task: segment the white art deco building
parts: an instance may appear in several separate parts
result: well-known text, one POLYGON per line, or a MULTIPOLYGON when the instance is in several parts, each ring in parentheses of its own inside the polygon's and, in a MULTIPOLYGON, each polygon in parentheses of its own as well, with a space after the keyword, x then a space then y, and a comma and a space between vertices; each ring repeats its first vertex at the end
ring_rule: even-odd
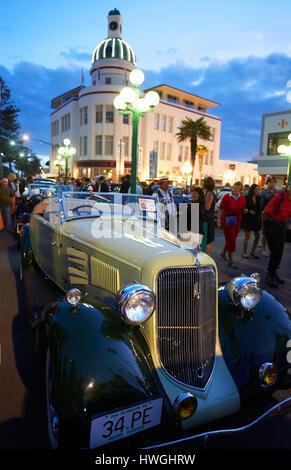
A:
MULTIPOLYGON (((56 158, 57 148, 62 145, 63 139, 68 137, 71 141, 71 145, 77 149, 76 155, 70 160, 70 171, 74 177, 85 176, 92 178, 103 173, 118 181, 121 174, 130 173, 131 161, 131 142, 132 134, 131 117, 127 115, 119 115, 117 110, 113 108, 113 100, 124 86, 130 85, 129 74, 136 66, 136 58, 132 47, 122 39, 122 18, 119 11, 115 9, 108 13, 108 37, 98 44, 93 53, 91 71, 91 86, 82 85, 57 97, 52 100, 51 125, 51 141, 52 145, 51 162, 51 171, 57 172, 53 164, 56 158)), ((204 157, 201 174, 199 170, 197 157, 195 172, 198 178, 213 174, 218 182, 223 182, 223 174, 219 169, 219 157, 221 126, 221 119, 209 113, 209 109, 220 105, 212 101, 172 87, 165 84, 153 87, 160 94, 160 101, 153 113, 147 113, 140 119, 138 145, 138 175, 142 180, 167 175, 178 182, 184 177, 190 162, 190 142, 179 143, 175 135, 181 123, 187 116, 194 120, 203 116, 212 133, 211 141, 197 143, 207 145, 209 155, 204 157)))

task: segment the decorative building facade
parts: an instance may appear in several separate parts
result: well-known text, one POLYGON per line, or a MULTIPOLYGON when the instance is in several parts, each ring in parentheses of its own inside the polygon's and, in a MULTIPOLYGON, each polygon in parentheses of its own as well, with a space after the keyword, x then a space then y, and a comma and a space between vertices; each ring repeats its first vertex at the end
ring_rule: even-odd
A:
POLYGON ((287 176, 288 168, 288 157, 280 155, 277 148, 281 145, 289 145, 288 136, 291 132, 291 110, 286 110, 277 112, 267 113, 262 116, 262 122, 260 148, 260 152, 258 160, 258 170, 263 184, 267 175, 276 175, 278 187, 283 185, 287 176))
MULTIPOLYGON (((119 11, 115 9, 108 13, 108 37, 97 45, 93 53, 91 71, 91 87, 82 85, 52 100, 51 125, 51 141, 52 145, 51 162, 51 171, 57 172, 53 164, 56 157, 58 147, 66 137, 70 138, 71 144, 78 150, 69 163, 71 172, 74 177, 87 176, 93 178, 102 174, 112 177, 113 181, 118 181, 120 176, 131 172, 131 150, 132 128, 130 115, 119 115, 117 110, 113 108, 113 101, 123 87, 130 85, 129 74, 136 66, 136 59, 133 49, 122 38, 122 19, 119 11)), ((210 141, 197 141, 208 148, 208 155, 203 156, 202 167, 197 157, 194 171, 197 179, 213 174, 218 183, 223 183, 223 176, 219 170, 219 159, 221 128, 221 119, 209 113, 209 110, 220 105, 212 101, 165 84, 151 88, 159 92, 160 100, 153 113, 147 113, 140 119, 138 143, 138 175, 142 180, 158 178, 162 175, 166 175, 177 182, 184 182, 189 173, 190 161, 190 142, 179 143, 176 134, 181 123, 187 116, 194 120, 203 117, 210 128, 212 136, 210 141)))

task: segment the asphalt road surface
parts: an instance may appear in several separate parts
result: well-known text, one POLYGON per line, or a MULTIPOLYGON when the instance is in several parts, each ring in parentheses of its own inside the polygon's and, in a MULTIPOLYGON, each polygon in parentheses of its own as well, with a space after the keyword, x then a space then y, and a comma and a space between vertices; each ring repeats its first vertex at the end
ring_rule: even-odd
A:
MULTIPOLYGON (((32 332, 26 320, 23 310, 23 295, 21 283, 19 277, 19 264, 20 254, 12 237, 2 231, 0 235, 0 344, 1 348, 0 367, 0 449, 44 449, 49 447, 46 429, 43 368, 39 357, 33 349, 32 332)), ((209 440, 206 448, 258 448, 272 448, 291 449, 291 412, 286 411, 276 417, 276 422, 270 419, 256 430, 242 435, 209 440)), ((239 257, 240 271, 233 272, 219 254, 223 245, 223 234, 218 229, 213 249, 213 256, 218 264, 220 281, 226 280, 241 272, 248 274, 255 271, 264 274, 268 259, 264 258, 258 260, 245 260, 239 257)), ((285 304, 291 309, 291 282, 290 275, 291 253, 291 243, 286 246, 280 273, 282 277, 288 277, 286 286, 280 288, 273 292, 285 304)), ((291 396, 291 389, 276 393, 275 403, 291 396)), ((174 452, 179 448, 195 448, 197 441, 191 443, 187 442, 174 446, 169 449, 174 452)), ((242 243, 242 236, 239 237, 238 248, 242 243)), ((247 423, 248 418, 244 416, 247 423)))

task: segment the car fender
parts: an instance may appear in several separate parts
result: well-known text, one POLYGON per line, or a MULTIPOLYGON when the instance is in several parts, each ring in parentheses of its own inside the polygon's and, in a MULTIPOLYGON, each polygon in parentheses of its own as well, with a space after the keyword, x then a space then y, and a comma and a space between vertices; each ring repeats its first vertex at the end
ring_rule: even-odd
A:
POLYGON ((287 361, 287 356, 288 350, 287 343, 291 336, 291 317, 289 313, 276 298, 266 291, 262 292, 261 300, 255 308, 249 311, 244 310, 235 306, 229 297, 227 292, 226 285, 220 285, 218 289, 219 337, 222 350, 225 361, 234 380, 241 394, 260 385, 259 378, 259 370, 262 364, 267 362, 271 362, 275 364, 279 373, 287 369, 290 365, 287 361))
POLYGON ((156 397, 164 397, 163 413, 162 420, 169 419, 172 413, 172 409, 167 399, 155 369, 145 340, 139 328, 124 324, 109 307, 98 305, 92 298, 92 302, 81 302, 75 307, 71 306, 64 300, 51 305, 44 310, 42 320, 45 323, 53 370, 54 382, 54 395, 58 411, 67 422, 72 420, 85 421, 95 416, 119 409, 127 408, 135 404, 147 401, 156 397))

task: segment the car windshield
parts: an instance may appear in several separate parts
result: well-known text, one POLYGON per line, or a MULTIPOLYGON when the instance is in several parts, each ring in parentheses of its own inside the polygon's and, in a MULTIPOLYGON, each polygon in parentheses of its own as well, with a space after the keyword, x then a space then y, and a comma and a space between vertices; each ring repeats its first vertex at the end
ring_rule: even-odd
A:
POLYGON ((32 183, 34 184, 29 184, 29 197, 37 195, 41 195, 44 191, 48 191, 54 194, 66 191, 72 191, 73 188, 72 185, 57 185, 53 183, 32 183))
POLYGON ((95 217, 105 216, 114 217, 129 217, 142 218, 154 220, 158 221, 158 209, 156 196, 136 195, 116 193, 65 192, 62 195, 62 209, 65 219, 68 220, 76 218, 95 217))

